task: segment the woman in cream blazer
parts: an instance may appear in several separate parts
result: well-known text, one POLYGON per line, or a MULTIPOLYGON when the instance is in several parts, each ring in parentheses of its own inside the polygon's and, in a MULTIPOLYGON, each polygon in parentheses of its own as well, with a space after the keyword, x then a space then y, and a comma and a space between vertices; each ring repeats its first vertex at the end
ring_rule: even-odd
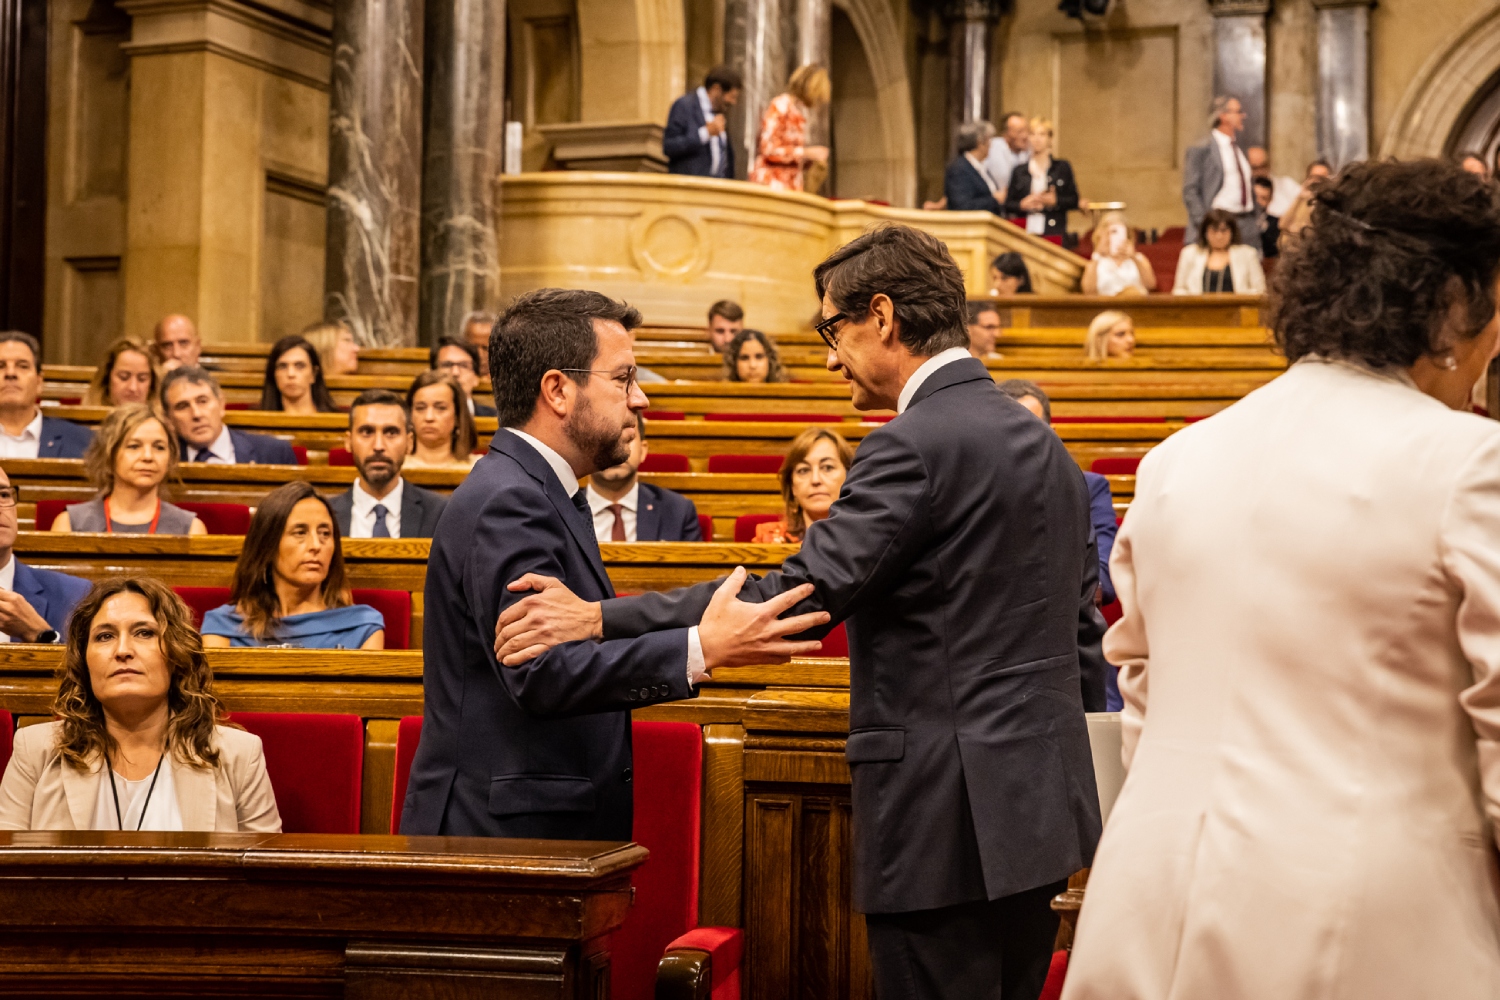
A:
MULTIPOLYGON (((1255 249, 1247 245, 1237 243, 1228 248, 1230 274, 1232 279, 1234 294, 1265 294, 1266 282, 1260 258, 1255 249)), ((1209 252, 1198 244, 1185 245, 1179 255, 1172 295, 1204 295, 1203 279, 1209 252)))
POLYGON ((1500 996, 1500 886, 1494 824, 1500 817, 1500 424, 1463 411, 1500 340, 1494 301, 1500 258, 1500 212, 1487 186, 1450 165, 1427 162, 1358 164, 1322 194, 1310 234, 1282 264, 1283 302, 1274 325, 1293 365, 1284 375, 1214 417, 1176 433, 1142 461, 1133 502, 1115 543, 1110 572, 1124 612, 1103 643, 1120 672, 1127 779, 1104 831, 1082 907, 1063 1000, 1413 1000, 1490 1000, 1500 996), (1448 308, 1461 281, 1482 301, 1475 314, 1448 308), (1376 324, 1359 306, 1374 299, 1384 304, 1376 324))

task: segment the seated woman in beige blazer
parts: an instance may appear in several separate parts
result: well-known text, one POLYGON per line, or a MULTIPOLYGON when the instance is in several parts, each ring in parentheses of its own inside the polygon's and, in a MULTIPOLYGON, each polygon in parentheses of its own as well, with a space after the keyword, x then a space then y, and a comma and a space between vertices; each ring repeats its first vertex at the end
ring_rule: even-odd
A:
POLYGON ((1279 300, 1271 324, 1291 365, 1286 373, 1215 416, 1177 432, 1146 456, 1112 554, 1111 574, 1124 614, 1104 638, 1104 656, 1119 667, 1126 779, 1094 858, 1063 999, 1234 998, 1493 1000, 1500 995, 1500 885, 1495 836, 1500 813, 1500 423, 1468 413, 1469 394, 1500 346, 1500 209, 1492 186, 1448 163, 1429 161, 1354 163, 1316 194, 1312 225, 1278 265, 1279 300))
POLYGON ((1239 242, 1237 218, 1225 210, 1215 209, 1207 213, 1202 223, 1198 242, 1184 247, 1179 256, 1173 290, 1173 295, 1228 294, 1263 294, 1266 290, 1266 281, 1259 253, 1255 248, 1239 242))
POLYGON ((281 824, 258 737, 218 723, 224 714, 188 608, 167 586, 148 578, 118 578, 96 585, 75 610, 69 623, 60 686, 52 709, 61 721, 21 728, 16 734, 13 755, 0 784, 0 830, 115 830, 280 832, 281 824))

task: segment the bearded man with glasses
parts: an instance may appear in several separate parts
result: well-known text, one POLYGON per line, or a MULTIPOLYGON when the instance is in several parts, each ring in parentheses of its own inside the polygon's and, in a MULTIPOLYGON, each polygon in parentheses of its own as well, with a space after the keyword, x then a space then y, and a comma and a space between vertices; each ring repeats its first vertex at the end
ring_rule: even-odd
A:
POLYGON ((61 573, 29 567, 14 556, 13 548, 18 532, 19 487, 13 486, 4 470, 0 468, 0 642, 59 643, 71 613, 92 587, 89 581, 61 573))

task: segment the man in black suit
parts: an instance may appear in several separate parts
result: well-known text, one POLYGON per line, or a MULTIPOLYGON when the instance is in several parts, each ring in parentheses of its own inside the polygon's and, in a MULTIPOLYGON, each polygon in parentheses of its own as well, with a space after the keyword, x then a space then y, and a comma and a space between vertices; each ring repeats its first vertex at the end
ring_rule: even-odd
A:
POLYGON ((94 436, 89 429, 69 421, 43 416, 40 404, 40 395, 43 379, 38 341, 29 334, 18 331, 0 331, 0 459, 61 458, 82 458, 94 436))
MULTIPOLYGON (((801 550, 777 572, 744 584, 743 600, 766 600, 809 581, 817 592, 793 611, 828 610, 833 622, 847 620, 851 669, 850 732, 845 753, 852 773, 855 907, 865 913, 878 997, 1036 998, 1045 979, 1058 920, 1048 904, 1071 874, 1090 864, 1099 835, 1100 814, 1084 712, 1103 708, 1102 623, 1093 603, 1098 563, 1091 542, 1088 493, 1078 468, 1058 437, 1000 390, 967 348, 963 276, 937 239, 906 227, 868 232, 834 253, 814 272, 826 319, 818 328, 830 346, 828 368, 850 380, 856 409, 895 409, 899 416, 864 438, 831 516, 808 527, 801 550)), ((597 603, 580 602, 554 581, 533 578, 524 584, 540 590, 512 607, 497 623, 497 652, 508 667, 554 642, 593 636, 604 644, 701 621, 705 658, 724 662, 707 629, 718 613, 712 584, 597 603)))
POLYGON ((674 101, 670 109, 662 140, 663 151, 668 159, 668 172, 679 174, 731 179, 735 176, 733 150, 727 131, 726 112, 737 103, 742 85, 740 75, 729 66, 719 65, 710 70, 702 86, 674 101))
POLYGON ((590 478, 587 496, 597 540, 601 542, 702 541, 702 536, 695 506, 691 500, 675 492, 639 481, 638 470, 648 451, 645 436, 645 419, 637 415, 637 434, 631 444, 628 458, 620 464, 594 473, 590 478))
POLYGON ((811 592, 811 586, 759 607, 732 600, 727 589, 714 606, 734 605, 702 629, 679 628, 616 643, 570 642, 541 653, 518 669, 500 669, 493 646, 497 616, 540 576, 559 579, 591 601, 613 597, 578 478, 625 461, 647 399, 636 382, 630 330, 641 321, 635 309, 593 292, 544 288, 517 298, 496 325, 489 347, 501 432, 450 499, 433 539, 426 577, 424 645, 424 723, 403 809, 402 833, 624 841, 632 838, 630 708, 691 696, 716 660, 704 658, 707 647, 761 663, 817 646, 783 637, 827 620, 821 613, 778 622, 777 616, 811 592))
POLYGON ((404 480, 399 473, 413 442, 413 429, 404 397, 384 388, 364 390, 351 404, 347 445, 359 474, 350 489, 328 500, 343 538, 431 538, 447 499, 404 480))
POLYGON ((998 215, 1005 215, 1002 200, 1006 191, 1005 185, 990 177, 984 164, 990 145, 994 138, 993 126, 983 120, 963 124, 958 133, 959 153, 948 166, 945 173, 944 190, 948 210, 986 210, 998 215))
POLYGON ((430 367, 454 378, 464 389, 468 396, 470 412, 474 416, 493 417, 497 414, 495 408, 479 402, 473 397, 479 383, 480 355, 478 349, 466 339, 443 337, 430 350, 430 367))
POLYGON ((173 425, 181 443, 181 461, 228 464, 262 464, 295 465, 297 461, 291 444, 278 438, 235 430, 224 423, 224 399, 220 386, 209 372, 199 366, 184 366, 171 370, 163 380, 161 391, 162 407, 173 425))

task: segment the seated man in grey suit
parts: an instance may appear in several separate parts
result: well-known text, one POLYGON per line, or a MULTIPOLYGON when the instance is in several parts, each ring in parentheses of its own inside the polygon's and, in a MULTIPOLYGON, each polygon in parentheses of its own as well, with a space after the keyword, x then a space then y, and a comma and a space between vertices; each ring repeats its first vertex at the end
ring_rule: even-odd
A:
POLYGON ((645 436, 645 421, 638 412, 636 418, 638 433, 630 445, 629 456, 624 462, 591 474, 587 497, 597 538, 599 542, 702 541, 695 505, 691 500, 670 490, 638 481, 638 470, 648 451, 645 436))
POLYGON ((347 443, 359 475, 349 490, 330 498, 329 502, 343 538, 432 538, 447 498, 405 481, 399 473, 414 440, 410 415, 403 397, 387 389, 371 389, 364 391, 351 403, 347 443))
POLYGON ((209 372, 199 366, 182 366, 171 371, 164 378, 160 392, 162 405, 181 442, 181 460, 188 462, 232 464, 298 464, 291 444, 279 438, 235 430, 224 423, 225 404, 221 387, 209 372))
POLYGON ((944 190, 948 210, 987 210, 997 215, 1006 215, 1002 202, 1005 197, 1009 178, 998 180, 990 176, 985 166, 985 159, 994 138, 994 127, 984 120, 963 124, 958 133, 959 153, 945 171, 944 190))

